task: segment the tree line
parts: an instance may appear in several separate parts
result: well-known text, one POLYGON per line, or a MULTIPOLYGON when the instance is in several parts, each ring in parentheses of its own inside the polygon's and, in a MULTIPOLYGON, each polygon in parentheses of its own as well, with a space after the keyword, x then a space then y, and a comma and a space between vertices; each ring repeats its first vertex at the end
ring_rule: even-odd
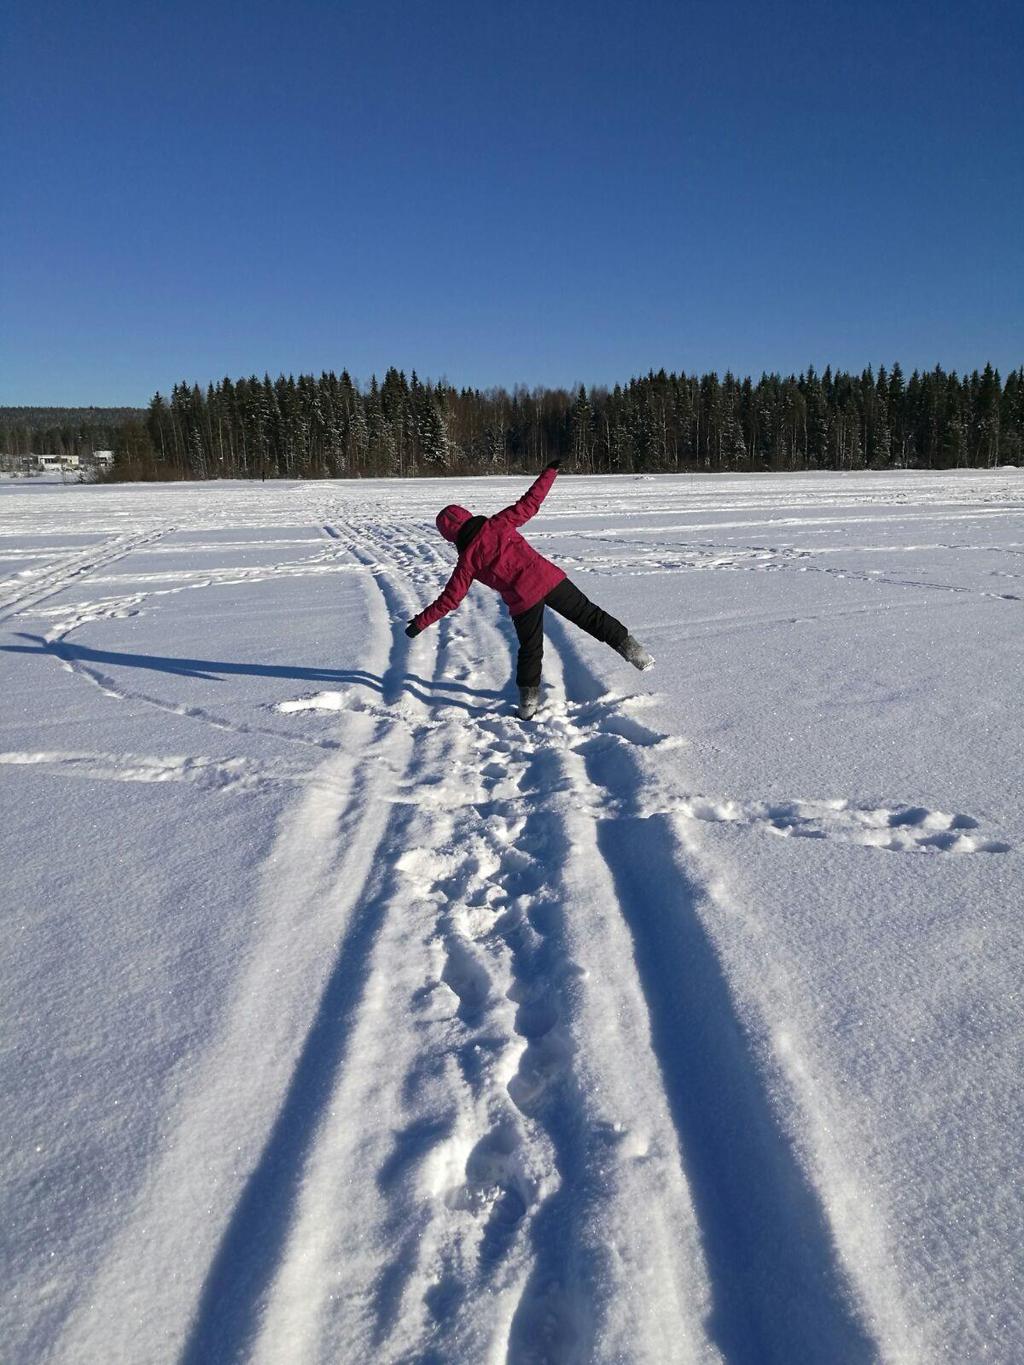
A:
POLYGON ((87 456, 97 449, 114 449, 117 433, 127 426, 145 422, 146 409, 124 407, 112 408, 93 407, 81 408, 6 406, 0 408, 0 453, 14 468, 34 455, 87 456))
POLYGON ((899 364, 854 374, 809 368, 798 376, 762 375, 758 381, 713 373, 697 376, 658 371, 611 388, 481 390, 418 379, 393 368, 361 387, 347 373, 224 380, 214 385, 176 384, 168 397, 156 394, 142 417, 133 415, 111 431, 115 479, 295 478, 460 475, 525 472, 558 457, 566 469, 584 473, 984 467, 1024 463, 1024 366, 1002 379, 990 364, 965 376, 939 368, 905 377, 899 364))

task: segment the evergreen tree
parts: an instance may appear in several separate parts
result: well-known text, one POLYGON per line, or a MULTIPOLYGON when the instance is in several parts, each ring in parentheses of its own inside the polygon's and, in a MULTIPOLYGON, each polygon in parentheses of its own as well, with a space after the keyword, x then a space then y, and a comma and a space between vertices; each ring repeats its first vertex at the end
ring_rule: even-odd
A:
POLYGON ((998 373, 990 364, 986 365, 977 386, 976 411, 976 423, 978 438, 978 465, 993 468, 999 461, 1000 415, 1000 382, 998 373))
POLYGON ((572 413, 572 458, 574 468, 582 472, 589 472, 593 439, 591 406, 584 387, 580 384, 572 413))
POLYGON ((763 373, 759 380, 653 372, 609 388, 481 390, 426 383, 390 366, 381 384, 373 377, 363 394, 346 371, 294 377, 225 379, 214 385, 175 383, 167 400, 158 392, 145 411, 126 410, 107 428, 90 423, 85 414, 58 410, 0 409, 0 447, 13 456, 38 450, 73 453, 96 448, 122 448, 114 476, 191 478, 403 474, 446 469, 469 473, 536 469, 555 456, 584 472, 684 469, 922 467, 1019 463, 1024 459, 1024 371, 1012 371, 1004 384, 991 364, 962 378, 938 368, 905 381, 899 364, 851 375, 826 368, 820 377, 811 365, 799 377, 763 373), (114 433, 132 422, 144 426, 147 440, 114 433))
POLYGON ((431 385, 416 384, 414 401, 417 442, 420 457, 425 465, 434 471, 446 467, 449 461, 449 443, 447 427, 438 397, 431 385))

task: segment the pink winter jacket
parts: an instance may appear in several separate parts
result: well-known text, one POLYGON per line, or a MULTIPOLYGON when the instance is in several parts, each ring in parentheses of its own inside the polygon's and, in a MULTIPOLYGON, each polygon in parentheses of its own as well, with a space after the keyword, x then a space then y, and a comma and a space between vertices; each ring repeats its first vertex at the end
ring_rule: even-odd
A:
MULTIPOLYGON (((411 622, 419 631, 431 625, 458 606, 475 579, 497 590, 513 615, 524 612, 541 600, 566 576, 562 570, 534 550, 518 532, 518 528, 537 513, 556 476, 557 469, 547 468, 517 502, 487 519, 459 557, 454 571, 439 597, 411 622)), ((455 543, 459 531, 471 516, 469 510, 451 504, 440 512, 435 523, 445 539, 455 543)))

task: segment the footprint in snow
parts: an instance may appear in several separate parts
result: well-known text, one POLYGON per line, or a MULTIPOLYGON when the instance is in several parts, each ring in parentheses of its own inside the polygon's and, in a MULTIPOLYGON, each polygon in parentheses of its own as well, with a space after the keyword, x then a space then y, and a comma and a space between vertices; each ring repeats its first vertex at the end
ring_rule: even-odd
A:
POLYGON ((568 1069, 573 1055, 573 1047, 567 1030, 559 1024, 553 1024, 537 1038, 529 1038, 520 1059, 517 1071, 508 1084, 508 1093, 516 1107, 525 1115, 532 1116, 543 1098, 552 1086, 568 1069))
POLYGON ((784 802, 750 802, 692 797, 681 800, 678 810, 690 818, 709 823, 732 824, 754 829, 759 828, 782 837, 835 840, 888 851, 931 853, 1002 853, 1010 850, 1010 844, 968 832, 979 830, 979 821, 963 813, 948 813, 921 806, 899 806, 895 807, 859 805, 841 799, 829 801, 795 800, 784 802))
POLYGON ((457 1015, 464 1022, 471 1022, 478 1018, 487 1006, 491 992, 491 978, 484 964, 467 945, 453 936, 448 940, 446 960, 441 979, 459 1000, 457 1015))

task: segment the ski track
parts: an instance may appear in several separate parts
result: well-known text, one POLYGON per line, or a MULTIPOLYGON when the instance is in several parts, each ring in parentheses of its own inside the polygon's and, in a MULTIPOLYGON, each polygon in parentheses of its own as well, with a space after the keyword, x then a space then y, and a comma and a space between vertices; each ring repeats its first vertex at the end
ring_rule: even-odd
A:
MULTIPOLYGON (((307 493, 325 553, 265 570, 147 574, 143 592, 46 610, 54 626, 16 648, 43 653, 116 700, 157 708, 237 735, 264 734, 319 753, 314 768, 251 759, 42 751, 0 753, 0 765, 34 765, 97 781, 175 781, 242 798, 283 785, 297 790, 266 874, 260 928, 220 1030, 188 1082, 164 1148, 89 1290, 71 1315, 55 1359, 82 1360, 116 1303, 152 1284, 178 1334, 121 1341, 122 1358, 180 1356, 183 1365, 240 1360, 508 1361, 510 1365, 560 1365, 593 1360, 870 1361, 906 1327, 876 1321, 845 1266, 842 1242, 770 1099, 760 1044, 739 1012, 706 926, 717 894, 692 841, 709 824, 756 836, 830 840, 873 850, 939 855, 1008 852, 973 816, 906 802, 857 803, 841 797, 746 802, 685 791, 663 759, 681 745, 636 718, 646 699, 607 693, 559 621, 552 621, 545 672, 555 696, 527 728, 510 715, 511 634, 493 601, 477 596, 414 647, 397 628, 443 583, 451 564, 426 527, 395 522, 386 504, 363 503, 347 522, 332 499, 307 493), (152 596, 282 573, 358 570, 375 584, 370 657, 345 685, 278 704, 281 726, 246 724, 124 685, 110 670, 123 658, 69 640, 80 627, 132 615, 152 596), (151 1248, 140 1230, 177 1201, 186 1206, 173 1247, 151 1248), (224 1222, 202 1228, 208 1186, 237 1190, 224 1222), (227 1104, 239 1149, 209 1156, 227 1104), (308 715, 335 714, 336 734, 302 728, 308 715), (640 856, 649 870, 641 891, 629 870, 640 856), (275 974, 284 956, 295 963, 285 984, 275 974), (251 1064, 251 1037, 261 1037, 263 1060, 251 1064), (240 1077, 227 1098, 220 1095, 224 1075, 240 1077), (264 1095, 280 1095, 267 1125, 264 1095)), ((0 588, 2 622, 159 539, 166 529, 116 536, 0 588)), ((708 544, 689 553, 685 567, 778 568, 801 555, 760 546, 726 554, 708 544)), ((174 672, 207 677, 224 665, 182 658, 174 672)))
MULTIPOLYGON (((882 570, 861 570, 810 562, 826 554, 871 553, 894 553, 894 547, 849 546, 827 549, 772 545, 723 545, 712 542, 651 541, 645 538, 624 549, 621 537, 613 539, 601 533, 582 532, 578 538, 597 543, 611 542, 616 545, 616 554, 589 554, 584 558, 562 555, 563 562, 574 565, 579 571, 641 576, 682 570, 697 571, 721 570, 762 573, 785 571, 805 573, 819 573, 842 579, 936 592, 954 593, 1011 602, 1024 602, 1024 597, 1016 593, 983 591, 962 585, 893 576, 882 570)), ((1018 553, 1003 547, 977 546, 968 544, 943 544, 932 548, 990 553, 1018 553)), ((989 576, 1019 579, 1021 574, 996 570, 989 576)), ((922 547, 896 547, 896 552, 906 553, 922 547)))
POLYGON ((17 575, 0 582, 0 624, 63 591, 77 580, 87 576, 94 576, 96 572, 138 550, 154 543, 175 528, 162 527, 143 534, 136 533, 114 537, 96 546, 70 553, 38 572, 32 572, 28 577, 17 575))

